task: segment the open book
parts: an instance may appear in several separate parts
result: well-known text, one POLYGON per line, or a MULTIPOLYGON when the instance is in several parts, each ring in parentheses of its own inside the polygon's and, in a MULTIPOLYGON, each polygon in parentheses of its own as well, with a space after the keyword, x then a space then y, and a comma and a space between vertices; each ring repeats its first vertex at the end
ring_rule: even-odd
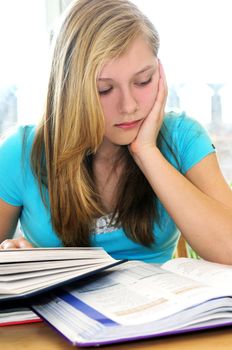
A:
POLYGON ((130 261, 106 271, 97 276, 93 276, 79 283, 75 283, 50 293, 33 303, 32 307, 38 314, 67 338, 72 344, 80 346, 96 346, 159 336, 227 325, 232 325, 232 266, 222 265, 194 259, 180 258, 171 260, 161 266, 135 261, 130 261))
POLYGON ((101 248, 34 248, 30 249, 20 249, 0 250, 0 302, 30 297, 70 282, 90 275, 123 262, 114 259, 101 248))

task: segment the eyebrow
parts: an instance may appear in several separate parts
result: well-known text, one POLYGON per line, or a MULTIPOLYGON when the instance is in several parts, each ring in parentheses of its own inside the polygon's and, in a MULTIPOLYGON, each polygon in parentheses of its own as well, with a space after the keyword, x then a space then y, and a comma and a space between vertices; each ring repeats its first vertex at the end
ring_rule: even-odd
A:
MULTIPOLYGON (((134 74, 134 76, 140 75, 141 74, 147 71, 152 69, 154 70, 157 68, 153 65, 149 65, 145 67, 141 70, 134 74)), ((108 78, 100 77, 96 80, 101 81, 111 81, 114 79, 108 78)))

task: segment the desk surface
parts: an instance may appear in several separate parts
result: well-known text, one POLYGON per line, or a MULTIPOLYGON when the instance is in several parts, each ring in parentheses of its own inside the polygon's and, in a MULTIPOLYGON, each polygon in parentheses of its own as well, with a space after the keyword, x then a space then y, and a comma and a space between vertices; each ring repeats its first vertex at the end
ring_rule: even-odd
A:
MULTIPOLYGON (((153 349, 166 350, 197 350, 201 349, 208 350, 231 350, 232 346, 232 328, 224 328, 222 329, 213 330, 202 332, 198 332, 190 334, 185 334, 156 339, 137 342, 120 344, 106 347, 101 347, 98 349, 113 350, 124 350, 128 349, 132 350, 149 350, 153 349)), ((0 348, 6 350, 33 350, 67 350, 76 349, 45 323, 35 323, 37 324, 18 325, 16 326, 0 327, 0 348)))

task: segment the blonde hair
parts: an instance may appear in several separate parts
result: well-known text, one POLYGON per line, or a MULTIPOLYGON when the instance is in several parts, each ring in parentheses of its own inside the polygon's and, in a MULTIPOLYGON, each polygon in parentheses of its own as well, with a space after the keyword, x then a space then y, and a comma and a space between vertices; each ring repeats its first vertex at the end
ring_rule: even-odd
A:
POLYGON ((119 56, 126 52, 134 39, 140 35, 144 36, 156 56, 158 51, 159 43, 158 35, 152 24, 138 9, 135 5, 126 0, 81 0, 73 2, 66 12, 56 38, 55 42, 46 102, 46 106, 43 118, 37 130, 33 147, 31 160, 34 172, 38 180, 42 195, 45 201, 44 186, 48 188, 52 223, 53 226, 65 245, 89 245, 89 237, 94 219, 104 213, 101 205, 101 201, 95 187, 91 166, 91 155, 94 155, 103 139, 104 133, 104 119, 97 90, 96 81, 101 68, 105 61, 119 56))

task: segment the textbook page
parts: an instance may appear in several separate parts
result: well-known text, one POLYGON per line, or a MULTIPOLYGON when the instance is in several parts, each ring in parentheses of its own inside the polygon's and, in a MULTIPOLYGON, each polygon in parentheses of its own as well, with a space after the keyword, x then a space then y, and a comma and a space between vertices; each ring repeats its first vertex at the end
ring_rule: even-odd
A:
POLYGON ((82 278, 88 275, 93 274, 108 268, 124 262, 112 258, 104 249, 97 247, 72 247, 62 248, 33 248, 0 250, 0 301, 12 300, 40 293, 50 288, 82 278))
POLYGON ((43 318, 63 334, 74 344, 86 346, 104 344, 141 338, 159 334, 197 327, 197 325, 206 326, 232 323, 232 298, 217 289, 196 281, 165 270, 158 266, 136 261, 130 261, 103 273, 97 278, 93 277, 87 281, 77 285, 67 286, 50 294, 33 304, 33 308, 43 318))
POLYGON ((103 314, 108 318, 120 324, 125 325, 139 324, 161 319, 210 299, 228 295, 228 293, 223 293, 200 282, 172 273, 154 265, 135 261, 131 261, 112 269, 114 273, 106 273, 104 277, 84 285, 83 287, 64 287, 70 294, 103 314))
POLYGON ((170 260, 162 265, 162 268, 166 270, 171 271, 182 276, 188 277, 196 281, 216 287, 224 288, 232 294, 232 266, 209 262, 201 259, 179 258, 170 260))

